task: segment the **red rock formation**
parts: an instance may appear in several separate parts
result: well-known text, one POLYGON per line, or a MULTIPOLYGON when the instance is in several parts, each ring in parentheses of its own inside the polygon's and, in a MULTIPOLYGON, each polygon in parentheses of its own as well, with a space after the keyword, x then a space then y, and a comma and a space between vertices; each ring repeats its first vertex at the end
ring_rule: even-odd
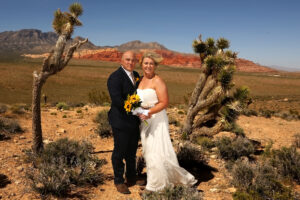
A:
MULTIPOLYGON (((167 50, 160 50, 156 49, 155 52, 159 54, 163 57, 162 65, 188 67, 198 68, 201 67, 201 62, 199 57, 195 54, 184 54, 167 50)), ((106 61, 116 62, 120 62, 123 53, 114 48, 107 48, 109 49, 88 50, 86 49, 81 51, 74 54, 74 58, 81 59, 88 59, 106 61)), ((248 72, 276 72, 276 70, 256 64, 253 62, 245 59, 237 58, 236 63, 237 71, 248 72)), ((137 51, 136 55, 139 60, 142 56, 143 52, 147 51, 148 49, 137 51)), ((23 56, 34 57, 37 55, 29 54, 23 56)), ((39 56, 45 56, 44 54, 39 56)))

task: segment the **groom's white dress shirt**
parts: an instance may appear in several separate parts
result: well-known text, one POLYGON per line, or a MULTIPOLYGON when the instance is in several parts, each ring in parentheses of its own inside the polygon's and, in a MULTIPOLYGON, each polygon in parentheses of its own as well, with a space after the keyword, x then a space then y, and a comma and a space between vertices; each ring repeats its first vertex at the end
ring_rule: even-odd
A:
POLYGON ((121 65, 123 69, 126 73, 132 82, 134 86, 135 84, 135 83, 133 79, 133 75, 134 77, 133 72, 131 72, 127 70, 121 65))

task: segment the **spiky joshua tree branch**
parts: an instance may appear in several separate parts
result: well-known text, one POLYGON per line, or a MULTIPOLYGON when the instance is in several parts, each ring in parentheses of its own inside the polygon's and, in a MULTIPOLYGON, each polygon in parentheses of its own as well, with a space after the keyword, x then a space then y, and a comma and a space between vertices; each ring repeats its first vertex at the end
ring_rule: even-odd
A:
POLYGON ((82 40, 84 41, 79 41, 72 45, 65 51, 66 43, 71 37, 73 33, 75 26, 81 26, 82 24, 78 18, 83 12, 82 6, 78 3, 72 3, 69 8, 69 12, 61 12, 59 8, 54 14, 53 27, 55 31, 59 36, 54 49, 50 53, 48 57, 44 59, 42 66, 42 70, 40 72, 34 71, 33 74, 33 80, 32 103, 32 120, 33 142, 33 146, 32 148, 34 153, 40 153, 43 149, 42 129, 41 124, 41 116, 40 103, 42 86, 43 86, 49 76, 53 75, 59 72, 65 68, 72 57, 75 50, 88 41, 88 39, 82 40))
POLYGON ((233 76, 235 69, 235 59, 238 54, 229 50, 223 51, 229 47, 229 41, 224 38, 221 38, 216 41, 212 38, 207 38, 206 41, 202 41, 201 34, 198 40, 194 40, 193 45, 194 51, 199 54, 201 61, 201 68, 199 80, 198 80, 191 96, 188 108, 187 115, 182 131, 182 133, 193 138, 199 135, 204 135, 211 136, 217 133, 233 122, 237 118, 238 114, 249 102, 249 90, 245 87, 237 89, 233 96, 229 96, 229 91, 233 88, 234 84, 232 82, 233 76))

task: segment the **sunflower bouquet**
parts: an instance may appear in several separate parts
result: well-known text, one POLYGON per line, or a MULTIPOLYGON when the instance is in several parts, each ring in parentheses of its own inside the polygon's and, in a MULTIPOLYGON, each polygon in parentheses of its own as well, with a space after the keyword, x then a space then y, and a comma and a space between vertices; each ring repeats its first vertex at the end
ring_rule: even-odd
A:
MULTIPOLYGON (((131 95, 126 96, 128 97, 127 98, 124 103, 124 107, 127 114, 132 113, 134 115, 140 114, 144 114, 144 110, 145 111, 141 106, 142 102, 140 96, 135 93, 131 95)), ((148 124, 146 120, 144 120, 144 122, 146 125, 148 124)))

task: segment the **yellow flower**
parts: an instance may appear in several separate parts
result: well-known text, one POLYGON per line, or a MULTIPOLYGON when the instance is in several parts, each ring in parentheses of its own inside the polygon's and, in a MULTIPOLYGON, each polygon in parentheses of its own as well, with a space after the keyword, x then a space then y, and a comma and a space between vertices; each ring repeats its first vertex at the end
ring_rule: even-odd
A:
POLYGON ((139 100, 140 100, 138 95, 136 94, 134 94, 130 96, 130 102, 133 104, 139 102, 139 100))
POLYGON ((126 101, 124 107, 126 111, 126 112, 130 112, 132 107, 132 104, 128 101, 126 101))
POLYGON ((136 76, 135 82, 138 82, 139 80, 138 76, 137 78, 136 76))

